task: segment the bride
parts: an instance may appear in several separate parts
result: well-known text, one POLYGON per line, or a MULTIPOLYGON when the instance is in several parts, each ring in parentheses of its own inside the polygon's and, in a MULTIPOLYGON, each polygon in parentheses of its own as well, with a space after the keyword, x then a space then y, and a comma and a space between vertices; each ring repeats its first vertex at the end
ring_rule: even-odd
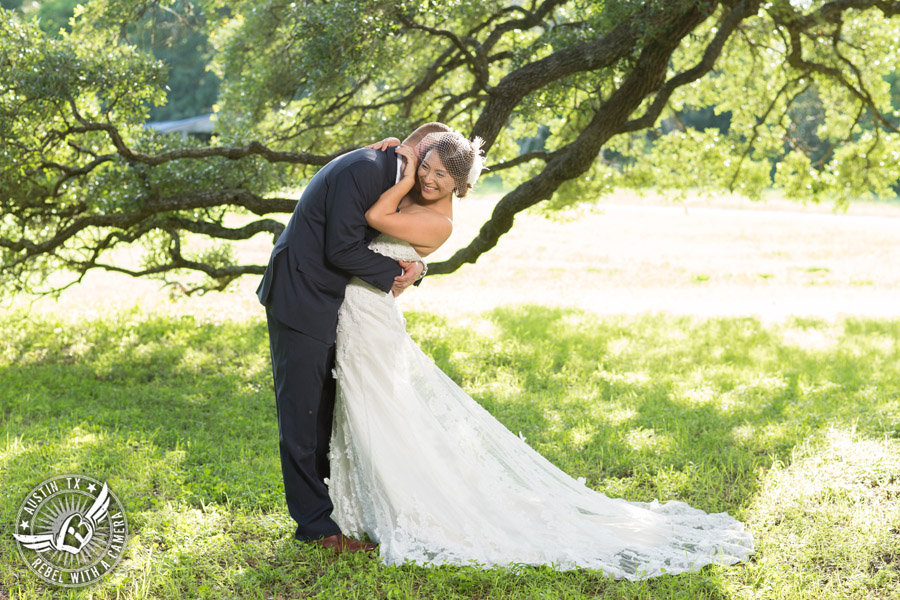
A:
MULTIPOLYGON (((405 331, 405 322, 392 296, 354 277, 350 282, 339 314, 336 359, 337 396, 331 445, 329 492, 334 505, 333 517, 344 532, 378 541, 380 557, 388 564, 413 563, 493 566, 515 564, 548 565, 561 569, 588 568, 631 580, 698 569, 707 564, 732 564, 746 559, 752 548, 752 538, 741 523, 724 513, 708 514, 679 501, 643 503, 607 497, 565 474, 508 430, 463 391, 424 354, 405 331)), ((400 145, 396 151, 407 160, 402 178, 379 199, 365 215, 369 224, 383 233, 371 243, 372 250, 398 260, 419 261, 446 241, 452 230, 452 195, 465 196, 481 170, 480 139, 474 143, 453 132, 428 135, 415 149, 400 145)))

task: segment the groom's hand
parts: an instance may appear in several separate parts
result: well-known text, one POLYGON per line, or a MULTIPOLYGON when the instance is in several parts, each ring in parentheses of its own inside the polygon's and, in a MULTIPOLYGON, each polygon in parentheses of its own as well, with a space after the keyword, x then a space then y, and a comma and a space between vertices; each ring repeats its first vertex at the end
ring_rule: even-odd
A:
POLYGON ((424 269, 424 264, 418 261, 414 262, 409 262, 401 260, 397 261, 403 270, 403 274, 395 278, 392 288, 392 293, 394 297, 398 296, 410 285, 418 279, 424 269))
POLYGON ((378 142, 365 146, 365 148, 368 148, 382 151, 386 151, 388 148, 400 145, 401 141, 395 137, 388 137, 378 142))

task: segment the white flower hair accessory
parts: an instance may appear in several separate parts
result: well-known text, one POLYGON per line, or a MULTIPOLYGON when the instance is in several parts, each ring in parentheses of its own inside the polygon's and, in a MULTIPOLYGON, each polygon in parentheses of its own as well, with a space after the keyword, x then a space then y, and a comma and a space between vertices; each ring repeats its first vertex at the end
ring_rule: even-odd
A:
POLYGON ((474 185, 481 173, 486 168, 483 166, 484 154, 482 148, 484 144, 484 140, 476 135, 470 143, 475 153, 473 163, 468 175, 467 181, 470 187, 474 185))

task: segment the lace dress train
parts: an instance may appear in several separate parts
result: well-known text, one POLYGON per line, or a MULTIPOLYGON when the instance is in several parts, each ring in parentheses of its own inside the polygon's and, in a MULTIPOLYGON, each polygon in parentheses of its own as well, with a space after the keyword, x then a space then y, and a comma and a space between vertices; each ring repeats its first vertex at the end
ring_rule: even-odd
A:
MULTIPOLYGON (((678 501, 645 503, 607 497, 565 474, 502 425, 452 381, 417 346, 405 331, 405 321, 391 296, 355 278, 349 283, 339 317, 335 374, 338 386, 331 451, 330 494, 334 504, 333 518, 347 535, 367 535, 379 544, 380 556, 387 563, 510 565, 515 564, 548 564, 560 569, 583 568, 598 569, 617 578, 638 579, 697 569, 709 563, 732 564, 746 559, 752 548, 752 538, 741 523, 724 513, 709 514, 678 501)), ((397 259, 414 260, 420 258, 407 243, 382 235, 371 244, 373 250, 397 259)))

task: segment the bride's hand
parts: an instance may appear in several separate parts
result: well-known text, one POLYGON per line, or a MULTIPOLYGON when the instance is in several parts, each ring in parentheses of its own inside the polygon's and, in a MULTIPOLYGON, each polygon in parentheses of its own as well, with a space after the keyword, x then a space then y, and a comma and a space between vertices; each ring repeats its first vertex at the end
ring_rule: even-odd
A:
POLYGON ((392 287, 392 293, 394 297, 398 296, 408 287, 417 280, 424 270, 424 265, 421 261, 411 262, 401 260, 397 261, 403 270, 403 275, 395 277, 392 287))
POLYGON ((401 141, 395 137, 388 137, 378 142, 365 146, 365 148, 373 149, 377 150, 384 151, 391 147, 400 145, 401 141))
POLYGON ((418 165, 418 159, 414 148, 406 145, 400 145, 396 147, 396 154, 406 158, 406 161, 402 171, 402 177, 414 179, 418 165))

